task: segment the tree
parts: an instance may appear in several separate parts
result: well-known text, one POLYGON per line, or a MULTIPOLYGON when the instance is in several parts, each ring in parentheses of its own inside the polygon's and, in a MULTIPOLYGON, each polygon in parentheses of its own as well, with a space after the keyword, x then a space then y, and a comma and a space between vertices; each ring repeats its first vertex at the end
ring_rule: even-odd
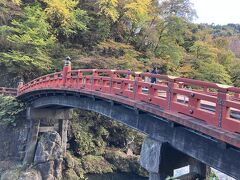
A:
POLYGON ((238 59, 232 63, 230 67, 231 71, 230 72, 231 78, 234 85, 235 86, 240 87, 240 60, 238 59))
POLYGON ((8 22, 12 20, 12 19, 20 14, 20 10, 21 10, 19 6, 19 5, 21 1, 19 0, 12 1, 4 0, 0 0, 0 25, 4 25, 10 23, 8 22))
POLYGON ((12 2, 18 5, 22 4, 21 3, 21 0, 12 0, 12 2))
POLYGON ((235 52, 233 53, 237 56, 236 57, 240 58, 240 40, 239 36, 234 36, 230 38, 229 39, 230 43, 229 41, 229 49, 233 52, 235 52))
POLYGON ((152 0, 144 0, 146 1, 138 0, 134 0, 131 2, 127 3, 124 7, 124 8, 126 12, 125 14, 126 16, 135 27, 141 27, 148 19, 149 21, 149 11, 151 6, 152 0))
POLYGON ((132 38, 133 37, 137 35, 139 31, 145 24, 150 18, 149 13, 151 11, 152 7, 152 0, 147 0, 143 1, 139 0, 125 0, 121 1, 115 0, 98 0, 98 3, 100 11, 99 13, 103 16, 112 21, 111 24, 111 28, 112 36, 119 41, 122 42, 124 41, 128 43, 132 38))
POLYGON ((23 11, 23 15, 21 18, 12 20, 11 25, 5 26, 0 27, 0 32, 6 36, 7 40, 10 44, 9 49, 3 50, 0 54, 0 60, 1 62, 0 67, 2 70, 6 70, 6 72, 1 71, 2 77, 7 72, 14 77, 18 76, 27 79, 38 76, 43 73, 47 71, 51 68, 52 64, 49 57, 47 53, 48 49, 53 45, 55 41, 55 37, 50 33, 50 26, 47 22, 47 17, 42 9, 38 4, 33 6, 26 6, 23 11))
POLYGON ((21 112, 22 112, 24 108, 23 104, 19 103, 15 98, 10 96, 6 96, 0 95, 0 125, 13 125, 18 119, 21 112))
POLYGON ((47 6, 45 10, 47 18, 50 23, 51 26, 54 33, 57 37, 60 42, 62 42, 69 38, 69 37, 73 36, 79 32, 87 29, 88 17, 86 11, 77 8, 78 2, 77 0, 43 0, 43 2, 45 2, 47 6))
POLYGON ((197 17, 196 12, 193 7, 193 4, 189 1, 191 0, 160 0, 160 6, 159 4, 160 9, 159 11, 161 16, 165 19, 166 18, 173 15, 184 19, 188 21, 192 21, 193 19, 197 17))
POLYGON ((230 75, 228 73, 223 66, 215 62, 208 62, 198 61, 194 66, 194 68, 191 74, 190 73, 190 78, 206 81, 214 82, 217 83, 230 85, 232 84, 230 75))
POLYGON ((107 17, 108 18, 109 18, 114 22, 116 22, 117 21, 119 17, 119 13, 117 9, 119 1, 117 0, 99 0, 98 3, 100 9, 100 13, 107 17))
POLYGON ((175 42, 168 38, 169 37, 164 37, 161 42, 161 43, 155 51, 155 55, 158 57, 170 62, 171 63, 176 66, 178 66, 180 62, 183 58, 184 53, 184 49, 175 42))
POLYGON ((218 63, 219 63, 225 67, 227 71, 228 69, 229 73, 231 70, 231 66, 235 59, 235 55, 230 50, 226 50, 220 49, 220 53, 219 51, 217 59, 218 63))
POLYGON ((193 8, 191 3, 187 0, 168 0, 164 1, 159 1, 157 5, 155 4, 158 8, 154 13, 155 13, 149 26, 147 26, 145 33, 147 34, 143 36, 142 41, 139 47, 140 51, 143 49, 153 51, 156 56, 162 59, 166 60, 173 65, 169 65, 176 68, 169 68, 171 69, 176 69, 183 57, 184 51, 182 47, 184 44, 185 33, 188 31, 187 26, 188 22, 195 16, 195 12, 193 8), (153 28, 150 30, 148 29, 153 28))
POLYGON ((192 47, 190 48, 190 52, 193 54, 196 61, 200 60, 209 61, 207 62, 216 61, 217 59, 217 57, 218 49, 213 46, 213 45, 203 41, 196 41, 192 47))

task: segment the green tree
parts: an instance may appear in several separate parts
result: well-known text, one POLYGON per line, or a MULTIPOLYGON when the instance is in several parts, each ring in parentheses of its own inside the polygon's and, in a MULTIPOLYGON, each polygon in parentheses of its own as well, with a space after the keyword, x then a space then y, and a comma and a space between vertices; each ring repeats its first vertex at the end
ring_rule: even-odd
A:
POLYGON ((240 63, 239 59, 235 61, 231 64, 230 69, 231 69, 230 73, 232 81, 234 85, 235 86, 240 87, 240 63))
POLYGON ((161 58, 170 62, 176 66, 178 66, 180 62, 183 58, 184 54, 184 49, 175 42, 167 37, 163 37, 165 38, 162 38, 161 43, 155 51, 156 56, 161 58))
POLYGON ((219 50, 212 45, 212 44, 202 41, 196 41, 192 47, 190 48, 190 52, 194 55, 195 59, 195 60, 199 60, 210 61, 210 62, 212 61, 216 61, 217 59, 217 54, 219 50))
POLYGON ((137 34, 136 32, 140 27, 141 29, 150 18, 149 13, 151 11, 152 7, 152 0, 147 0, 143 1, 139 0, 125 0, 121 1, 115 0, 98 0, 98 3, 100 11, 99 13, 103 16, 111 20, 112 21, 111 25, 111 29, 113 38, 118 38, 118 40, 128 42, 137 34))
POLYGON ((0 124, 3 125, 13 125, 18 119, 20 114, 23 110, 24 108, 23 104, 19 103, 15 98, 10 96, 6 96, 0 95, 0 124))
POLYGON ((18 76, 27 79, 38 76, 43 73, 47 71, 52 67, 52 63, 48 55, 48 49, 52 47, 55 41, 55 37, 50 33, 50 26, 47 22, 47 18, 42 8, 38 5, 31 6, 26 6, 23 11, 23 15, 21 18, 12 20, 11 24, 8 26, 1 26, 0 31, 6 38, 10 44, 10 48, 0 52, 0 59, 1 63, 0 68, 7 71, 5 72, 1 72, 2 77, 6 72, 14 77, 18 76))
POLYGON ((217 83, 230 85, 232 84, 230 75, 228 73, 223 66, 215 62, 207 62, 199 61, 195 63, 194 68, 190 76, 190 78, 206 81, 213 82, 217 83))
POLYGON ((231 71, 231 66, 235 59, 235 57, 233 53, 234 52, 229 51, 231 50, 226 50, 220 49, 220 51, 217 58, 217 61, 222 65, 229 71, 231 71))

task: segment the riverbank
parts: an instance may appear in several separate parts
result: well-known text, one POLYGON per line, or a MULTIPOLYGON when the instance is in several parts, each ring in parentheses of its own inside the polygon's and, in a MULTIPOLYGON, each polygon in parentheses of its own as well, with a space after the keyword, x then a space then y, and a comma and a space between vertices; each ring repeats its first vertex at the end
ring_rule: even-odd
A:
POLYGON ((95 113, 90 112, 80 110, 82 111, 75 111, 71 122, 69 127, 68 140, 68 151, 66 159, 65 157, 66 166, 64 173, 69 180, 71 175, 77 176, 83 179, 85 174, 94 174, 117 173, 126 173, 135 174, 140 176, 147 177, 147 172, 140 166, 139 162, 141 145, 145 136, 124 126, 113 120, 95 113))

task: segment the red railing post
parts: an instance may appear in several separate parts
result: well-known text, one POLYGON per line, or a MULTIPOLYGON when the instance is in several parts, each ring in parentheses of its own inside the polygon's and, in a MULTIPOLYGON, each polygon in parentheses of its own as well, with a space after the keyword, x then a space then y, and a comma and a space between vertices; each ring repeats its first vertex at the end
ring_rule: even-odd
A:
POLYGON ((91 79, 91 90, 94 90, 96 86, 100 85, 99 84, 99 79, 95 78, 97 79, 94 78, 97 77, 99 75, 96 69, 94 69, 93 72, 91 79))
POLYGON ((115 71, 116 70, 111 70, 110 77, 110 90, 111 94, 116 94, 114 92, 114 88, 118 87, 117 86, 117 83, 113 80, 118 77, 117 76, 117 75, 115 71))
POLYGON ((21 94, 20 93, 21 88, 23 87, 24 83, 22 79, 20 79, 20 81, 18 83, 17 91, 17 95, 21 94))
POLYGON ((167 106, 168 104, 167 108, 168 110, 172 110, 174 111, 171 106, 172 106, 173 103, 177 101, 177 94, 174 93, 174 88, 178 87, 177 86, 177 83, 175 81, 175 77, 168 76, 168 84, 167 99, 167 106))
POLYGON ((234 93, 234 97, 235 99, 239 99, 240 98, 240 94, 238 93, 234 93))
POLYGON ((154 84, 150 84, 148 88, 148 101, 151 102, 153 98, 158 96, 158 92, 155 88, 154 90, 154 84))
POLYGON ((77 89, 79 89, 83 88, 85 84, 83 74, 84 73, 80 70, 78 70, 77 77, 77 89))
POLYGON ((6 95, 6 88, 4 86, 2 90, 3 95, 6 95))
POLYGON ((70 57, 66 57, 65 61, 64 59, 63 75, 62 80, 63 78, 63 84, 62 84, 63 86, 64 88, 67 80, 68 74, 71 70, 71 60, 70 62, 71 58, 70 57))
POLYGON ((216 120, 214 125, 219 126, 217 127, 222 127, 222 123, 226 118, 230 116, 230 107, 229 109, 226 105, 226 101, 230 98, 229 97, 227 93, 228 92, 228 88, 226 87, 219 87, 217 97, 216 108, 216 112, 215 117, 216 115, 216 120))
POLYGON ((139 85, 139 81, 140 82, 143 80, 140 74, 135 74, 134 84, 133 85, 134 97, 132 98, 137 99, 138 99, 140 93, 141 95, 142 92, 142 87, 143 86, 139 85))

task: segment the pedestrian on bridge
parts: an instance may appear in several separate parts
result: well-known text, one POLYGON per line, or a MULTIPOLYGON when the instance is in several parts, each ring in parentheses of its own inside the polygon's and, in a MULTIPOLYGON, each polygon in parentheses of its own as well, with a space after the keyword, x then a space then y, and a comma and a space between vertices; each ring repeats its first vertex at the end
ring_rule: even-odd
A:
MULTIPOLYGON (((157 74, 157 68, 155 66, 151 72, 153 75, 157 74)), ((156 83, 157 82, 157 78, 155 77, 151 77, 151 83, 156 83)))
MULTIPOLYGON (((151 81, 149 76, 145 76, 144 78, 144 82, 150 83, 149 82, 151 81)), ((147 68, 146 73, 149 73, 149 70, 147 68)))

